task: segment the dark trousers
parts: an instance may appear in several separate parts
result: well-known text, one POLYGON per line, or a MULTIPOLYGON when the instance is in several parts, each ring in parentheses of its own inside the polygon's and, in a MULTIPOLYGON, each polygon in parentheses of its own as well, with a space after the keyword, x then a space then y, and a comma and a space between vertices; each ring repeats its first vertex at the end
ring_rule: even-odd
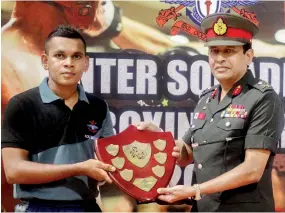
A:
POLYGON ((61 201, 45 200, 31 199, 33 200, 24 201, 19 204, 15 206, 15 212, 102 212, 95 200, 73 201, 61 201))

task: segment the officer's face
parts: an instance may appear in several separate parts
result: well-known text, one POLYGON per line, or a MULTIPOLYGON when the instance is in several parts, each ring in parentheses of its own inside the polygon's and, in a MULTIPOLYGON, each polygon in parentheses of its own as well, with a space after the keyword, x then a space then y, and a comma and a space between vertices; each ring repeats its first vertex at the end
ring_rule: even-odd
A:
POLYGON ((88 58, 85 54, 85 48, 83 42, 79 39, 73 39, 61 37, 54 37, 49 41, 48 46, 47 53, 42 56, 42 62, 44 66, 49 72, 49 79, 54 83, 58 85, 64 86, 68 86, 77 85, 81 78, 83 73, 88 69, 88 58))
POLYGON ((209 48, 209 62, 211 70, 214 76, 221 84, 225 83, 234 85, 233 84, 236 82, 245 74, 247 70, 247 66, 251 63, 253 56, 253 50, 251 49, 244 53, 242 46, 213 46, 209 48))

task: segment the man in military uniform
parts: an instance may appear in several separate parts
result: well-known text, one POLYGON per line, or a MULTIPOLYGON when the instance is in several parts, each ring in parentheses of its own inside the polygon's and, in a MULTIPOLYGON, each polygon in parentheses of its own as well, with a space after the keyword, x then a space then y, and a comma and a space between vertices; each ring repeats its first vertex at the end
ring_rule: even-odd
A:
MULTIPOLYGON (((194 113, 193 124, 181 140, 177 141, 177 145, 174 149, 173 156, 177 157, 179 162, 194 161, 193 186, 177 186, 170 188, 164 188, 157 190, 160 194, 159 199, 172 203, 176 201, 191 197, 195 199, 192 211, 240 211, 274 211, 274 205, 271 176, 273 160, 284 124, 283 108, 278 96, 271 86, 265 82, 254 77, 248 66, 252 61, 254 53, 251 47, 251 39, 259 29, 247 19, 230 14, 214 14, 205 18, 201 25, 207 36, 206 44, 209 48, 209 62, 212 73, 220 84, 202 92, 200 99, 194 113)), ((138 129, 144 129, 155 131, 160 129, 153 124, 145 122, 138 124, 138 129)))

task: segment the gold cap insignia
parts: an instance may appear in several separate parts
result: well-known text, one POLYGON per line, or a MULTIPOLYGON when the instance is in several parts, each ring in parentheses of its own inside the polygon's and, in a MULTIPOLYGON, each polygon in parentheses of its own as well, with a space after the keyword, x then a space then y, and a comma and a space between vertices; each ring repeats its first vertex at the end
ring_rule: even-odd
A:
POLYGON ((224 35, 227 31, 227 26, 224 22, 222 18, 217 19, 219 20, 214 24, 214 31, 216 34, 217 35, 224 35))

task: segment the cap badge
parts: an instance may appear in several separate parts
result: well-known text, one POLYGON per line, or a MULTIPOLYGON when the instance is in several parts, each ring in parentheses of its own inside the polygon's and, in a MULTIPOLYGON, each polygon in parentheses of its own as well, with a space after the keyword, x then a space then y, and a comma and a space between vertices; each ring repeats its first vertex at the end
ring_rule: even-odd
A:
POLYGON ((227 25, 224 23, 222 18, 217 19, 219 20, 214 24, 214 31, 216 35, 224 35, 227 31, 227 25))

